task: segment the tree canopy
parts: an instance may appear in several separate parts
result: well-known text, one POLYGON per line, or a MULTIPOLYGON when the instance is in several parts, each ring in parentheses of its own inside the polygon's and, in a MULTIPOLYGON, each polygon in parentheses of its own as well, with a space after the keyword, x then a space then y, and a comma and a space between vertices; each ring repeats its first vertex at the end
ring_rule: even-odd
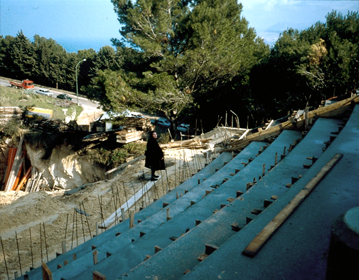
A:
POLYGON ((251 74, 251 86, 253 97, 260 102, 262 107, 273 117, 282 116, 289 110, 303 108, 308 105, 317 106, 321 100, 334 96, 344 94, 355 89, 359 86, 358 67, 359 58, 358 54, 359 38, 359 16, 358 12, 350 12, 345 16, 334 11, 326 16, 326 23, 319 22, 305 30, 301 31, 290 29, 283 32, 272 48, 269 56, 254 68, 251 74))
POLYGON ((237 76, 247 74, 254 65, 267 54, 268 48, 261 39, 257 38, 253 29, 248 27, 248 22, 241 16, 242 6, 235 0, 221 1, 217 0, 205 1, 167 0, 133 1, 113 0, 119 21, 123 25, 120 32, 124 39, 124 44, 129 44, 142 55, 148 64, 142 72, 120 71, 113 75, 104 75, 104 79, 108 79, 104 102, 106 98, 111 101, 111 109, 115 111, 128 106, 137 106, 153 111, 161 111, 170 121, 175 121, 180 112, 190 104, 197 95, 202 95, 217 88, 221 84, 225 84, 237 76))

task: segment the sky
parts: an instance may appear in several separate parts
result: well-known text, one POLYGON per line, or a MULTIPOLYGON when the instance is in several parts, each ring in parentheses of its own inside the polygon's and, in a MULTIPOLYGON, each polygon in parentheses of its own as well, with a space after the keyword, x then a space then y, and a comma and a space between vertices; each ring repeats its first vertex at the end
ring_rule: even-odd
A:
MULTIPOLYGON (((97 51, 105 45, 111 45, 110 38, 120 38, 119 30, 121 26, 114 11, 111 0, 0 0, 0 35, 8 35, 15 36, 21 30, 31 41, 35 34, 55 40, 69 52, 75 52, 79 50, 92 48, 97 51)), ((301 30, 308 28, 317 22, 325 22, 325 16, 334 9, 345 15, 350 11, 359 11, 359 0, 345 1, 330 1, 322 0, 318 1, 306 0, 242 0, 243 8, 242 16, 246 18, 250 26, 256 30, 258 36, 264 38, 265 42, 271 45, 278 39, 279 34, 288 28, 293 28, 301 30)))

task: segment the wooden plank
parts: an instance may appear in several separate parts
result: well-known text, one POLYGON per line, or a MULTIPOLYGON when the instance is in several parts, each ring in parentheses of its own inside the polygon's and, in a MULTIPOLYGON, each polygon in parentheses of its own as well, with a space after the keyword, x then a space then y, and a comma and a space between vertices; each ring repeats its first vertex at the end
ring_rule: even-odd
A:
POLYGON ((32 188, 30 192, 37 192, 39 187, 39 183, 41 179, 43 172, 39 173, 38 172, 38 176, 35 182, 35 183, 32 188))
POLYGON ((130 221, 129 228, 135 227, 134 226, 134 210, 131 210, 130 213, 130 221))
POLYGON ((93 252, 93 262, 95 266, 98 262, 98 251, 96 250, 94 251, 93 252))
POLYGON ((45 263, 42 263, 42 279, 45 280, 51 280, 53 279, 51 270, 48 267, 45 263))
POLYGON ((330 171, 338 161, 342 158, 343 154, 336 154, 310 181, 281 211, 276 215, 274 219, 270 221, 256 237, 250 242, 248 246, 244 249, 243 254, 252 257, 254 257, 263 246, 274 233, 294 211, 310 193, 317 185, 330 171))
POLYGON ((19 191, 27 180, 29 179, 31 170, 32 168, 32 166, 30 166, 22 179, 16 188, 15 191, 19 191))
POLYGON ((97 271, 94 271, 93 274, 93 280, 106 280, 106 277, 104 275, 97 271))

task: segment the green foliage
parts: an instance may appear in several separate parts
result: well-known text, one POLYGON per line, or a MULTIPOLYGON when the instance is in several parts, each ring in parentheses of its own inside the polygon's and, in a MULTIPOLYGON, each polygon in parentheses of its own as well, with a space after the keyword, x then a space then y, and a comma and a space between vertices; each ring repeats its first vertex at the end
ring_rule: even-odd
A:
POLYGON ((148 65, 145 69, 127 69, 124 61, 124 69, 114 72, 109 70, 99 71, 97 79, 93 84, 100 83, 98 87, 104 94, 100 101, 105 105, 107 110, 120 111, 125 109, 138 107, 142 109, 154 112, 159 112, 173 122, 177 120, 183 110, 189 106, 198 97, 214 91, 221 85, 231 82, 234 77, 246 75, 254 65, 268 53, 268 48, 261 39, 256 38, 254 30, 248 27, 247 21, 241 16, 242 6, 234 0, 188 1, 139 0, 135 2, 119 0, 113 0, 114 7, 122 27, 120 33, 124 36, 124 40, 142 53, 144 57, 142 65, 148 65))
POLYGON ((106 167, 110 167, 111 168, 119 165, 125 163, 129 156, 133 156, 135 158, 144 154, 145 149, 146 145, 142 143, 129 143, 120 147, 112 149, 108 149, 104 147, 83 150, 80 154, 86 156, 90 159, 97 163, 106 167))
POLYGON ((20 125, 18 121, 16 120, 10 120, 4 124, 0 124, 0 132, 1 138, 9 138, 14 140, 14 139, 20 135, 20 125))
POLYGON ((284 31, 272 49, 269 57, 254 68, 251 74, 251 88, 254 99, 258 101, 267 114, 273 117, 283 116, 287 111, 302 108, 308 105, 317 107, 322 99, 343 94, 354 89, 359 86, 358 71, 358 52, 359 40, 357 35, 359 31, 359 13, 351 12, 344 16, 334 11, 328 14, 326 24, 318 23, 305 30, 301 31, 290 29, 284 31))

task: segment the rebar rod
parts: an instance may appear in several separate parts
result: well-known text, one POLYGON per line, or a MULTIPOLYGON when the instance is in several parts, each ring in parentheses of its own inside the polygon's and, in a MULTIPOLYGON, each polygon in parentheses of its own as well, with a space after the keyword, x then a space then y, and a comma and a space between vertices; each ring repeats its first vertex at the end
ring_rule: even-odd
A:
POLYGON ((162 170, 160 170, 161 178, 160 178, 162 185, 162 187, 163 195, 167 194, 166 193, 166 191, 163 178, 163 174, 162 170))
POLYGON ((45 244, 45 248, 47 259, 47 263, 49 261, 48 256, 47 244, 46 235, 45 227, 45 223, 43 223, 44 235, 45 244))
POLYGON ((145 208, 145 196, 143 183, 141 180, 141 184, 142 198, 142 208, 145 208))
POLYGON ((65 232, 64 240, 66 240, 67 234, 68 220, 69 215, 67 212, 67 217, 66 221, 65 232))
POLYGON ((136 200, 135 193, 136 195, 135 190, 135 188, 133 183, 131 180, 131 183, 133 190, 134 203, 135 213, 137 212, 136 209, 136 200))
MULTIPOLYGON (((119 202, 120 208, 122 206, 119 192, 119 188, 117 187, 120 187, 116 184, 117 193, 117 197, 119 202)), ((125 220, 123 216, 122 218, 122 222, 125 220)), ((121 214, 122 216, 122 211, 121 214)))
MULTIPOLYGON (((89 232, 90 234, 90 238, 92 238, 92 233, 91 232, 90 225, 87 215, 85 215, 88 227, 89 232)), ((82 205, 85 213, 86 213, 85 206, 84 207, 84 203, 82 200, 82 205)))
POLYGON ((74 236, 75 228, 74 230, 75 222, 75 211, 76 211, 74 208, 73 219, 73 223, 72 238, 71 245, 71 249, 73 249, 73 244, 74 236))
POLYGON ((4 257, 5 268, 6 270, 8 280, 9 280, 8 268, 7 267, 6 257, 3 244, 1 236, 0 238, 1 244, 4 257))
POLYGON ((130 211, 128 204, 127 192, 126 189, 125 184, 123 181, 123 186, 126 202, 127 206, 128 214, 130 214, 129 209, 130 211))
POLYGON ((115 193, 114 192, 113 187, 111 184, 112 195, 111 200, 113 200, 114 207, 115 211, 115 225, 118 224, 117 209, 117 205, 115 197, 115 193))
POLYGON ((32 267, 34 267, 33 258, 33 252, 32 243, 31 228, 29 228, 30 241, 30 245, 31 259, 32 267))
POLYGON ((98 199, 100 207, 101 218, 101 222, 103 225, 104 221, 103 213, 102 206, 102 198, 100 201, 100 197, 98 194, 98 199))
MULTIPOLYGON (((80 214, 82 229, 83 234, 84 244, 86 242, 84 229, 83 220, 83 216, 82 218, 83 214, 80 214)), ((81 213, 81 203, 79 204, 80 210, 81 213)))
POLYGON ((17 233, 15 230, 16 245, 17 245, 18 258, 20 270, 21 276, 22 274, 21 262, 19 248, 17 233))
POLYGON ((75 220, 76 226, 75 224, 76 234, 76 243, 78 247, 78 233, 77 218, 77 211, 75 210, 74 214, 75 212, 75 220))
POLYGON ((41 223, 39 224, 40 228, 40 248, 41 260, 41 264, 43 261, 42 246, 42 232, 41 223))
POLYGON ((167 169, 165 169, 166 178, 167 182, 167 191, 165 192, 169 193, 170 189, 168 177, 167 169))
POLYGON ((175 187, 177 187, 177 154, 176 152, 175 159, 175 175, 174 173, 175 177, 175 187))

